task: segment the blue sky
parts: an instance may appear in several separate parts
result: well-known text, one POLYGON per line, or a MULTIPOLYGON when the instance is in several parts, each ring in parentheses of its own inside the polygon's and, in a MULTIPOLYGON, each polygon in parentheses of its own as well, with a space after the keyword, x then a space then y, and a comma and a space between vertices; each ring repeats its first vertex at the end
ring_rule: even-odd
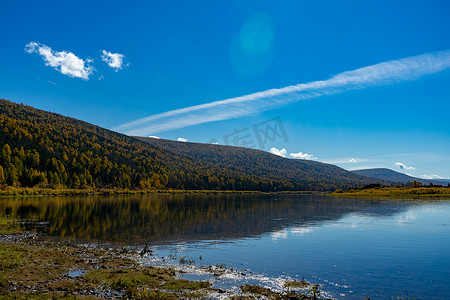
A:
MULTIPOLYGON (((386 62, 390 62, 422 55, 446 54, 438 62, 448 63, 447 55, 450 48, 450 2, 440 1, 295 1, 147 1, 127 3, 116 1, 92 2, 30 1, 2 1, 0 25, 0 97, 87 121, 105 127, 129 133, 122 125, 143 118, 197 105, 249 95, 259 92, 327 80, 344 72, 386 62)), ((384 79, 375 84, 366 82, 343 86, 338 92, 321 91, 321 95, 300 100, 290 92, 281 98, 290 100, 278 105, 271 105, 281 99, 278 95, 264 99, 264 105, 251 102, 214 109, 199 110, 196 114, 182 112, 156 120, 142 134, 171 139, 185 138, 194 142, 227 142, 223 139, 237 130, 258 148, 254 126, 273 119, 284 126, 285 134, 265 142, 263 150, 299 157, 334 163, 347 169, 385 167, 417 176, 437 176, 450 178, 450 71, 446 65, 428 68, 432 63, 421 58, 420 62, 427 70, 409 68, 399 77, 384 79), (191 126, 185 120, 196 120, 199 124, 191 126), (175 122, 179 128, 167 130, 175 122)), ((311 89, 308 95, 317 93, 311 89)))

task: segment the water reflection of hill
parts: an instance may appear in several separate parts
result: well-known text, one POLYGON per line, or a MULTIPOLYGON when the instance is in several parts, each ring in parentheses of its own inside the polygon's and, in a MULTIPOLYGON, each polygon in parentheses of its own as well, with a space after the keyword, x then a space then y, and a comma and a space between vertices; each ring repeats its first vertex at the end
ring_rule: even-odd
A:
POLYGON ((130 244, 155 243, 182 240, 205 240, 226 239, 255 236, 268 232, 276 231, 291 225, 301 226, 340 218, 349 213, 359 213, 379 215, 391 215, 404 209, 409 205, 405 202, 384 202, 376 200, 338 199, 312 195, 259 195, 255 196, 243 195, 146 195, 140 196, 93 197, 55 197, 33 198, 12 198, 0 200, 0 214, 22 219, 35 219, 49 222, 42 230, 52 236, 67 239, 73 239, 130 244))

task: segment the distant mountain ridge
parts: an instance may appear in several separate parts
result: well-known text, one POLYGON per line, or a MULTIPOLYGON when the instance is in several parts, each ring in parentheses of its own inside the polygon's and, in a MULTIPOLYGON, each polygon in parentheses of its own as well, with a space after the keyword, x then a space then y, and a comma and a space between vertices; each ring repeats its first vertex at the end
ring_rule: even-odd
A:
POLYGON ((401 183, 420 182, 423 184, 428 185, 431 183, 434 185, 446 185, 450 183, 450 179, 426 179, 414 177, 403 173, 399 172, 386 168, 376 168, 372 169, 367 169, 355 170, 351 172, 361 175, 378 179, 401 183))

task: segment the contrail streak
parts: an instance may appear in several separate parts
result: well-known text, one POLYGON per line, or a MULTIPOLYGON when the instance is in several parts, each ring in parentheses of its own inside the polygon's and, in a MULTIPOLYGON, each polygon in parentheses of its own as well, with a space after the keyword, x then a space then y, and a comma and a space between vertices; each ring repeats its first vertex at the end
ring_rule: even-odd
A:
POLYGON ((385 62, 338 74, 327 80, 304 83, 277 89, 272 89, 243 96, 177 109, 135 120, 112 129, 130 135, 143 136, 199 124, 236 118, 271 109, 294 102, 326 95, 330 95, 347 91, 377 86, 393 84, 416 79, 424 75, 431 74, 450 68, 450 50, 426 54, 385 62))

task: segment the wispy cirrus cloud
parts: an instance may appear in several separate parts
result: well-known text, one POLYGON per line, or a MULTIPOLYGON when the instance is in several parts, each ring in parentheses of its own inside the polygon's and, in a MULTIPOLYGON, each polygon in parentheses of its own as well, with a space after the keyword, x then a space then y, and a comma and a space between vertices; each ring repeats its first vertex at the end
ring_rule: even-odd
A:
POLYGON ((88 80, 90 75, 93 73, 94 69, 93 67, 89 65, 93 61, 89 59, 84 60, 78 57, 74 53, 70 52, 64 50, 59 52, 52 50, 49 46, 35 42, 29 42, 25 47, 25 51, 28 53, 37 53, 42 56, 44 60, 46 65, 52 67, 56 70, 65 75, 72 77, 80 78, 88 80))
POLYGON ((149 116, 119 126, 113 129, 131 135, 143 136, 179 128, 205 123, 236 118, 271 109, 298 101, 360 89, 376 86, 392 84, 416 79, 424 75, 431 74, 450 68, 450 50, 426 54, 385 62, 338 74, 327 80, 304 83, 277 89, 272 89, 243 96, 187 107, 149 116))
POLYGON ((432 174, 426 175, 428 174, 424 174, 420 176, 421 178, 426 179, 444 179, 444 177, 434 174, 432 174))

